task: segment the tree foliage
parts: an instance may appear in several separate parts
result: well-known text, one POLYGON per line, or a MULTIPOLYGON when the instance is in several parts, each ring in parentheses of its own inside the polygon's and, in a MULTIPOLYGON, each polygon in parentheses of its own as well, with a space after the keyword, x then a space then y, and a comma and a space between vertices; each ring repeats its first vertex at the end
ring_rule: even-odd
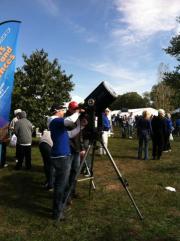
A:
POLYGON ((163 82, 158 83, 158 84, 153 86, 151 92, 151 99, 153 102, 153 107, 157 109, 163 108, 164 110, 169 111, 173 110, 172 97, 174 94, 174 90, 169 86, 162 81, 163 82))
POLYGON ((149 100, 146 95, 144 98, 136 92, 129 92, 122 95, 119 95, 117 99, 112 103, 111 108, 112 110, 127 109, 142 108, 151 106, 150 105, 149 100))
POLYGON ((74 85, 71 81, 72 75, 68 76, 65 73, 65 71, 61 70, 61 66, 59 64, 57 59, 54 59, 51 63, 48 59, 48 54, 43 50, 37 50, 30 55, 30 58, 23 54, 24 64, 21 68, 18 68, 15 74, 15 81, 12 102, 12 110, 20 108, 26 111, 28 115, 28 119, 30 119, 34 125, 42 129, 46 127, 46 116, 49 115, 49 109, 53 103, 60 103, 68 101, 70 98, 69 92, 72 90, 74 85))
MULTIPOLYGON (((166 72, 164 75, 164 80, 167 85, 171 87, 174 91, 173 102, 174 108, 176 108, 180 107, 180 33, 172 38, 170 42, 170 46, 167 48, 165 50, 166 53, 176 58, 178 64, 172 72, 166 72)), ((178 22, 180 22, 180 18, 179 17, 178 22)))
POLYGON ((152 104, 154 108, 158 109, 162 108, 166 110, 166 111, 170 111, 174 108, 172 99, 173 99, 174 92, 173 88, 166 84, 167 83, 163 80, 166 72, 168 71, 168 66, 161 62, 158 68, 158 76, 157 80, 158 84, 154 85, 151 90, 151 95, 150 93, 151 99, 153 104, 152 104))

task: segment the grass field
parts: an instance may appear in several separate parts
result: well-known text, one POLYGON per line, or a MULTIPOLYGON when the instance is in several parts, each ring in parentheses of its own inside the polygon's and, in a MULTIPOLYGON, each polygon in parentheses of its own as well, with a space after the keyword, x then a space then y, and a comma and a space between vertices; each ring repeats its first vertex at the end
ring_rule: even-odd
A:
POLYGON ((78 183, 77 190, 80 196, 78 199, 74 199, 72 206, 66 210, 66 220, 56 225, 51 219, 52 193, 47 191, 42 188, 44 177, 41 158, 37 145, 33 146, 32 152, 33 160, 33 167, 32 171, 15 171, 13 158, 15 150, 9 147, 7 155, 9 166, 0 170, 0 240, 5 241, 94 241, 176 241, 180 240, 180 202, 179 193, 180 139, 176 138, 172 145, 172 153, 163 153, 163 158, 160 160, 141 161, 136 159, 137 153, 137 140, 121 139, 117 134, 109 139, 109 149, 121 172, 123 177, 127 179, 129 184, 129 189, 135 200, 137 205, 145 218, 142 222, 137 215, 134 207, 117 177, 111 163, 106 156, 101 157, 96 154, 94 165, 94 174, 96 186, 96 190, 91 192, 91 196, 89 200, 89 182, 87 181, 78 183), (172 192, 165 190, 166 185, 176 188, 176 192, 172 192))

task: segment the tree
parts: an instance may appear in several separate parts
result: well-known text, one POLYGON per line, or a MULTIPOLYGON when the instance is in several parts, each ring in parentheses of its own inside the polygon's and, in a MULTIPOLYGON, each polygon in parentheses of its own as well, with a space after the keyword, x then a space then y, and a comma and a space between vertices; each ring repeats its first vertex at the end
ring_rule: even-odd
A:
POLYGON ((147 107, 148 105, 146 97, 145 99, 140 95, 136 92, 129 92, 122 95, 119 95, 116 100, 112 103, 111 108, 113 110, 117 109, 117 110, 125 108, 129 109, 140 108, 147 107))
POLYGON ((46 123, 46 116, 50 114, 49 111, 50 108, 53 103, 67 102, 70 98, 69 92, 72 90, 74 85, 71 81, 72 75, 68 76, 65 73, 65 71, 62 71, 57 59, 54 59, 51 63, 48 59, 48 55, 43 49, 37 50, 31 54, 29 58, 24 54, 23 57, 25 63, 23 67, 17 69, 17 71, 15 74, 15 81, 12 102, 12 110, 20 108, 26 111, 28 115, 28 117, 34 125, 40 128, 40 129, 47 128, 46 123))
POLYGON ((164 79, 165 73, 166 72, 168 71, 168 66, 161 62, 158 68, 158 79, 157 77, 158 84, 154 85, 152 88, 150 96, 153 103, 153 107, 157 109, 163 108, 164 109, 167 111, 171 111, 173 109, 173 105, 172 101, 174 93, 174 90, 168 85, 166 83, 163 79, 164 79))
MULTIPOLYGON (((172 38, 170 42, 170 46, 168 48, 164 49, 166 53, 176 58, 178 64, 175 68, 175 70, 171 72, 167 72, 164 74, 164 78, 163 78, 166 84, 172 88, 173 88, 174 92, 173 100, 174 108, 176 108, 180 107, 180 33, 172 38)), ((177 21, 180 23, 180 19, 179 17, 177 21)))
POLYGON ((151 92, 151 98, 153 102, 153 107, 157 109, 159 109, 161 108, 167 111, 171 111, 173 109, 172 98, 174 92, 172 88, 164 83, 165 82, 161 82, 156 85, 153 86, 151 92))
POLYGON ((147 91, 142 94, 144 103, 145 104, 144 107, 151 107, 152 103, 151 105, 151 96, 150 92, 147 91))

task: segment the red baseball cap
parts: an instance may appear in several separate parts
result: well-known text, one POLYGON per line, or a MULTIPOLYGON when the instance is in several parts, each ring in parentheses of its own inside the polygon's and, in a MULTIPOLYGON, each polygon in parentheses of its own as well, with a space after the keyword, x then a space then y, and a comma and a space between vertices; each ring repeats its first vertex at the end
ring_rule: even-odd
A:
POLYGON ((75 101, 71 101, 68 106, 68 109, 75 110, 79 108, 79 104, 75 101))

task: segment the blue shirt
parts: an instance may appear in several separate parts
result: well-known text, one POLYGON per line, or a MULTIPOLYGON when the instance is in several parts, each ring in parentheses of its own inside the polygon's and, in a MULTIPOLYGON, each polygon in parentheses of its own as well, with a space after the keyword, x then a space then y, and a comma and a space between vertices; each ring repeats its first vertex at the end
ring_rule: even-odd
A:
POLYGON ((108 118, 105 114, 106 113, 102 113, 102 119, 103 131, 109 131, 111 127, 110 124, 110 122, 108 118))
POLYGON ((180 119, 177 119, 176 122, 176 127, 179 127, 180 125, 180 119))
POLYGON ((53 144, 51 152, 51 156, 54 157, 67 156, 71 154, 70 149, 69 138, 67 130, 65 126, 64 125, 64 118, 54 118, 50 123, 49 127, 51 134, 51 138, 53 142, 53 144))
POLYGON ((170 133, 173 129, 173 124, 171 119, 170 118, 166 118, 167 125, 167 129, 170 133))

